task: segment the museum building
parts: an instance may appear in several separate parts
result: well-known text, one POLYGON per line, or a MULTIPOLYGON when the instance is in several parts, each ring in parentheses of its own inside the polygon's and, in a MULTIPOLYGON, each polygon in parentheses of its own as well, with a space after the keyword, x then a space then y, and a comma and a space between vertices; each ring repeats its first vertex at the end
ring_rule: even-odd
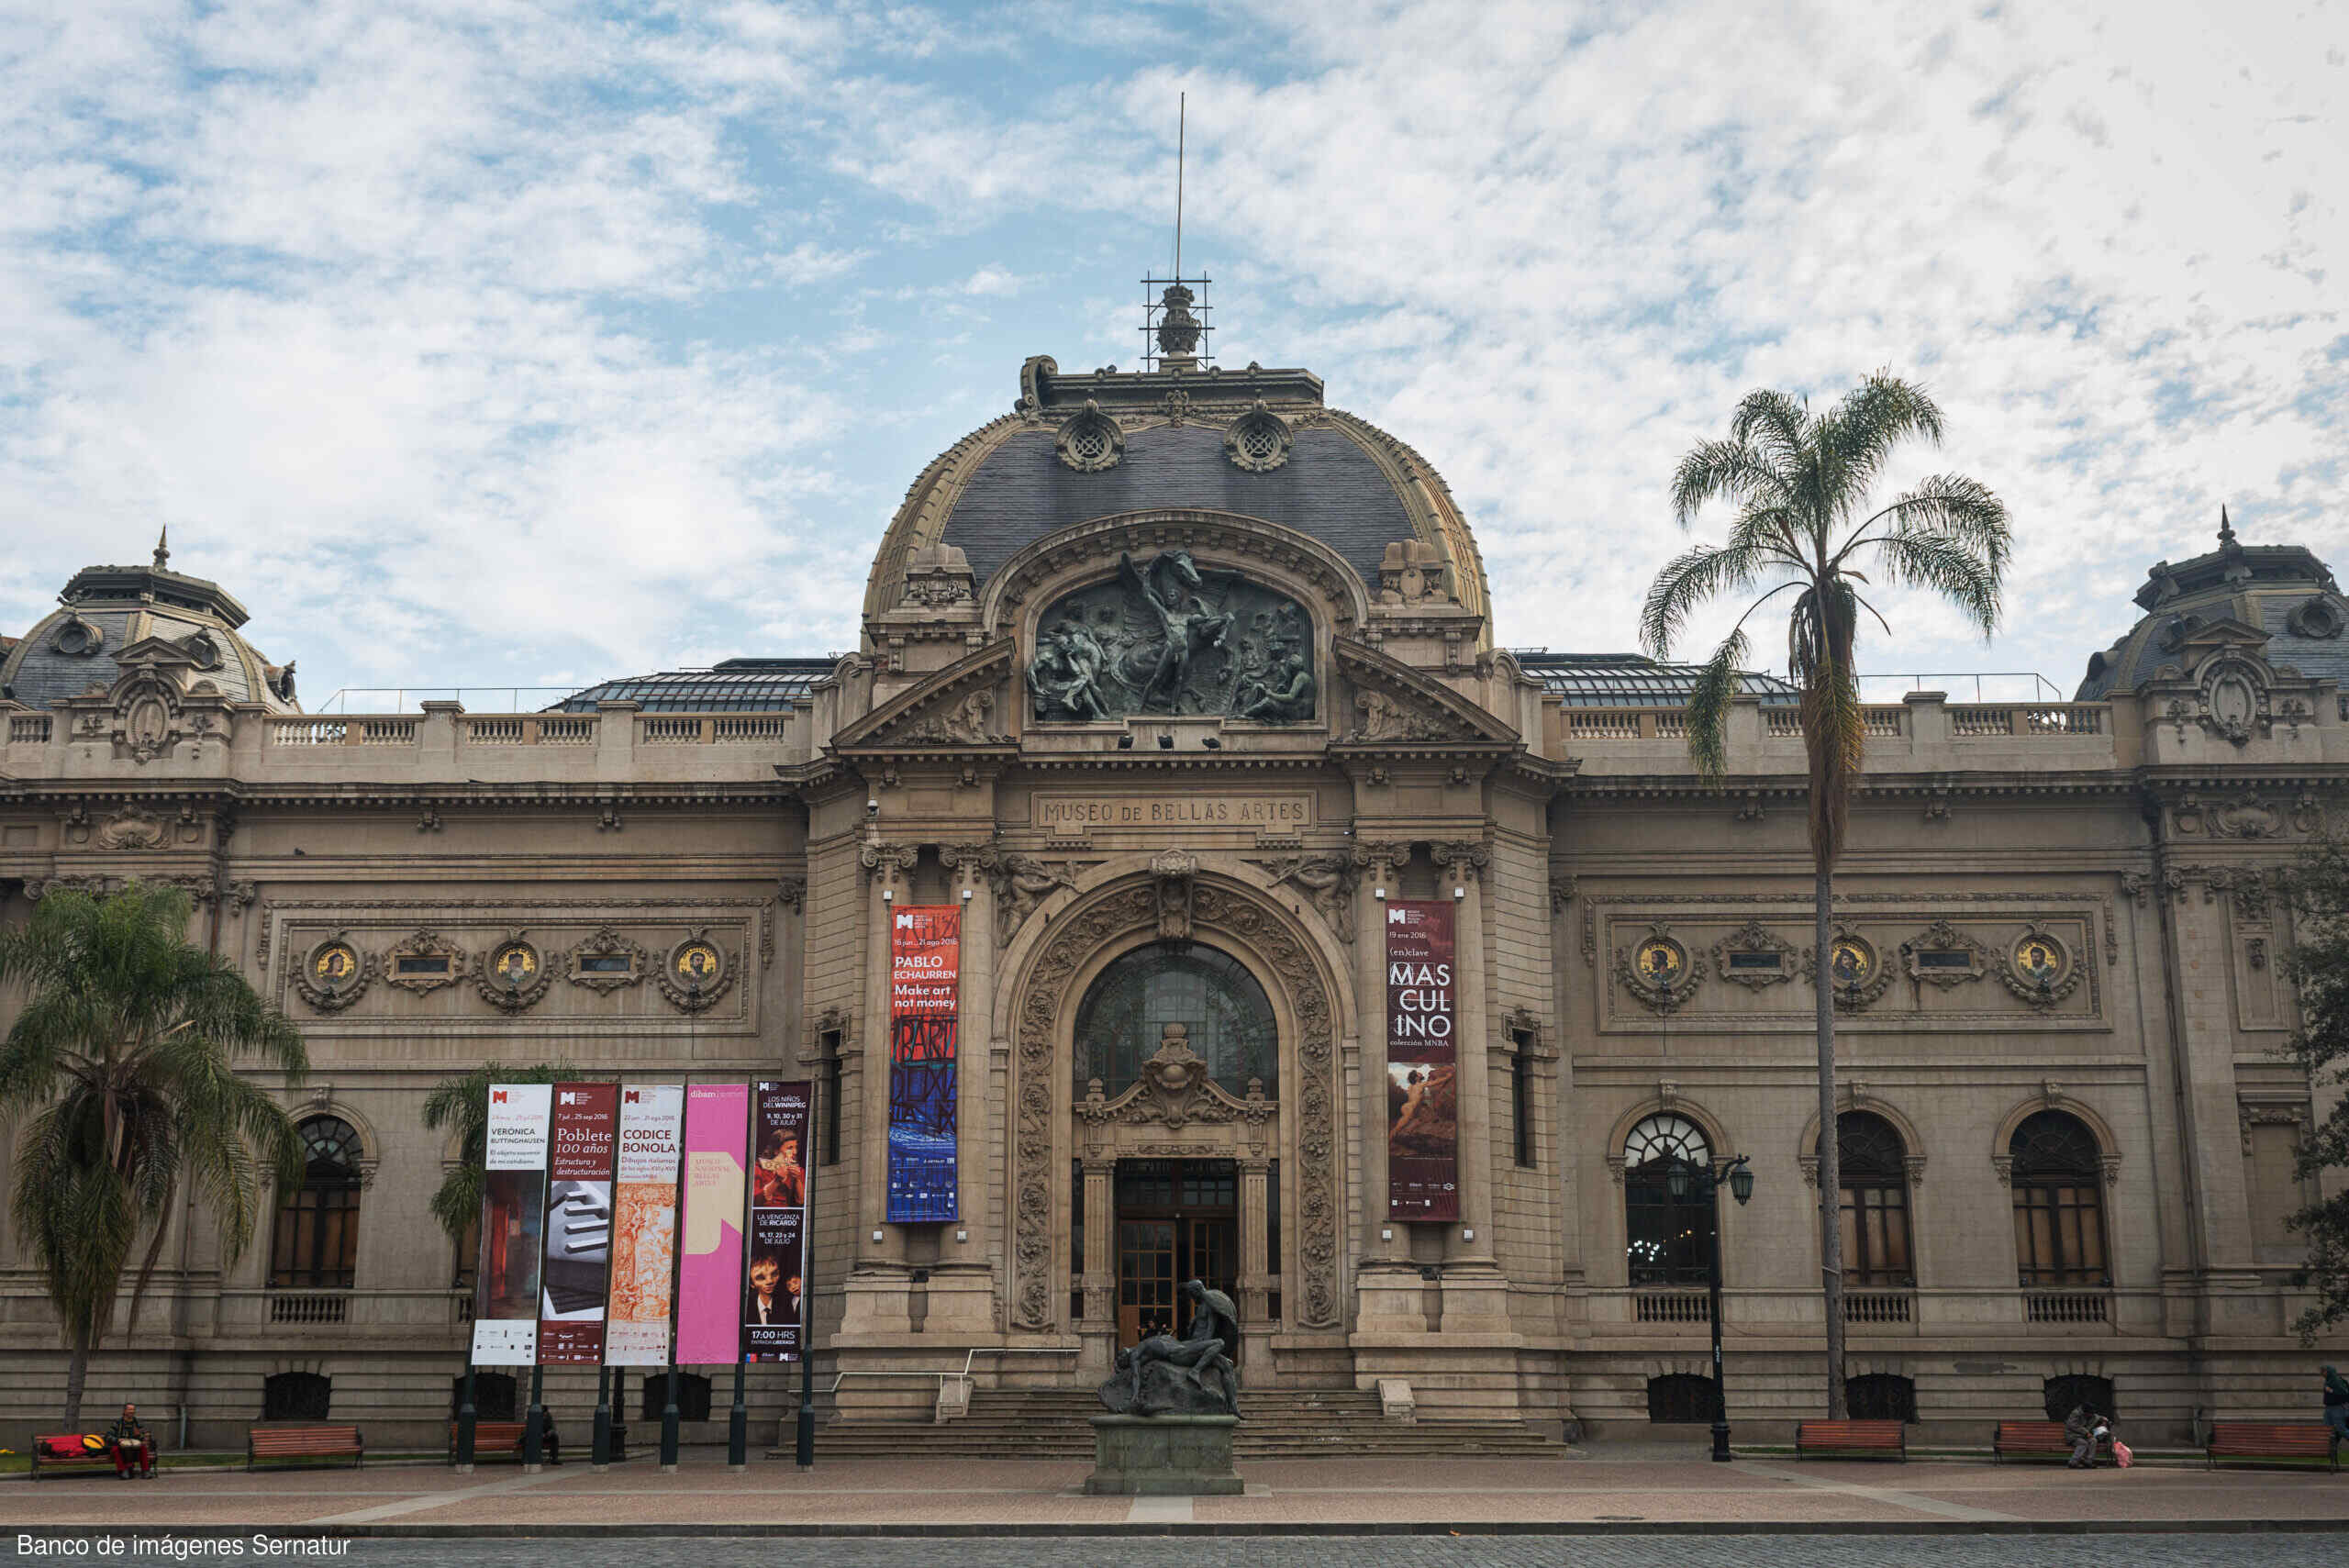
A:
MULTIPOLYGON (((293 673, 246 643, 237 598, 166 563, 85 568, 0 662, 0 917, 20 921, 51 890, 169 882, 195 895, 195 937, 232 960, 305 1030, 314 1071, 289 1096, 310 1155, 270 1235, 226 1266, 200 1214, 175 1216, 143 1320, 96 1359, 88 1409, 124 1397, 214 1443, 267 1415, 358 1422, 374 1448, 437 1444, 468 1340, 473 1257, 427 1210, 456 1149, 420 1119, 431 1086, 489 1060, 635 1081, 806 1078, 818 1084, 809 1262, 818 1392, 830 1431, 930 1441, 1006 1401, 1074 1419, 1121 1344, 1174 1318, 1181 1281, 1201 1277, 1238 1304, 1243 1402, 1304 1398, 1428 1432, 1608 1433, 1710 1416, 1709 1266, 1718 1243, 1731 1420, 1763 1435, 1820 1406, 1814 986, 1838 1008, 1849 1363, 1854 1406, 1964 1438, 2088 1397, 2153 1438, 2210 1416, 2305 1416, 2313 1362, 2288 1329, 2309 1300, 2284 1215, 2314 1195, 2291 1154, 2328 1103, 2277 1051, 2296 1019, 2274 873, 2339 811, 2349 773, 2349 605, 2308 550, 2238 543, 2154 568, 2071 703, 1988 703, 1924 690, 1874 708, 1828 954, 1813 951, 1802 736, 1789 691, 1756 674, 1732 713, 1727 779, 1699 779, 1682 730, 1691 670, 1635 656, 1507 649, 1470 525, 1435 470, 1403 440, 1330 406, 1308 371, 1212 368, 1175 348, 1141 373, 1022 366, 1011 411, 956 441, 917 476, 874 554, 855 651, 620 678, 536 712, 303 713, 293 673), (962 908, 953 1219, 893 1224, 887 1196, 889 911, 911 905, 962 908), (1386 911, 1408 900, 1451 908, 1457 1058, 1439 1080, 1388 1072, 1386 911), (1456 1146, 1456 1218, 1399 1218, 1390 1207, 1390 1131, 1405 1101, 1456 1146), (1668 1173, 1746 1156, 1751 1203, 1717 1202, 1668 1173)), ((61 1403, 61 1340, 38 1273, 0 1236, 0 1423, 27 1430, 61 1403)), ((790 1408, 796 1369, 756 1367, 749 1391, 762 1420, 790 1408)), ((583 1434, 593 1372, 550 1373, 557 1414, 583 1434)))

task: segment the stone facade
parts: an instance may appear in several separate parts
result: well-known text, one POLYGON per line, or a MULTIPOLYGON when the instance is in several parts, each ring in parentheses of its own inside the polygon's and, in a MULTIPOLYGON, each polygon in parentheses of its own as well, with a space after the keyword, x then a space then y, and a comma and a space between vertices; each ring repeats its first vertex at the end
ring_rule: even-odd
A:
MULTIPOLYGON (((228 692, 202 665, 270 672, 216 613, 206 648, 118 632, 102 678, 78 695, 58 665, 88 639, 53 617, 8 656, 47 684, 0 714, 0 916, 17 919, 50 889, 171 880, 196 893, 195 929, 305 1028, 315 1071, 289 1102, 356 1130, 360 1225, 350 1283, 275 1284, 267 1243, 225 1269, 201 1219, 176 1223, 144 1322, 95 1364, 92 1407, 125 1395, 217 1441, 261 1416, 265 1378, 312 1372, 377 1446, 434 1440, 467 1338, 455 1250, 425 1209, 452 1151, 421 1131, 419 1106, 435 1081, 487 1059, 641 1079, 809 1075, 839 1097, 817 1143, 813 1259, 818 1365, 844 1406, 926 1420, 970 1352, 982 1384, 1091 1385, 1128 1329, 1130 1171, 1213 1172, 1250 1386, 1381 1388, 1430 1421, 1471 1414, 1621 1430, 1707 1362, 1702 1286, 1640 1262, 1638 1151, 1663 1126, 1755 1170, 1753 1202, 1721 1208, 1731 1417, 1756 1431, 1815 1408, 1820 1375, 1812 986, 1835 985, 1848 1106, 1882 1120, 1907 1240, 1880 1277, 1853 1284, 1851 1374, 1907 1381, 1920 1418, 1956 1435, 2040 1408, 2047 1378, 2105 1377, 2132 1429, 2181 1434, 2195 1414, 2305 1415, 2313 1359, 2296 1345, 2289 1142, 2330 1106, 2276 1056, 2296 1014, 2276 961, 2291 933, 2267 878, 2341 806, 2349 730, 2334 680, 2276 655, 2277 639, 2340 635, 2329 575, 2301 550, 2157 568, 2128 679, 2079 704, 1969 705, 1928 693, 1875 709, 1828 956, 1812 952, 1800 730, 1766 680, 1733 713, 1726 786, 1695 775, 1663 666, 1514 653, 1496 644, 1482 562, 1443 484, 1409 447, 1324 405, 1303 371, 1067 375, 1036 360, 1013 413, 954 446, 918 478, 876 555, 858 652, 713 709, 645 692, 533 714, 299 715, 273 675, 228 692), (963 904, 960 1221, 885 1223, 887 908, 896 902, 963 904), (1458 917, 1460 1220, 1388 1221, 1382 901, 1449 899, 1458 917), (1142 950, 1225 954, 1261 988, 1272 1025, 1266 1072, 1225 1082, 1173 1030, 1126 1044, 1152 1066, 1132 1084, 1077 1081, 1079 1006, 1106 969, 1142 950), (2092 1137, 2093 1274, 2027 1276, 2017 1249, 2017 1131, 2052 1109, 2092 1137), (722 956, 714 982, 679 985, 671 956, 697 940, 722 956), (541 961, 529 986, 503 984, 491 954, 521 940, 541 961)), ((63 1362, 39 1278, 0 1237, 0 1419, 22 1429, 58 1404, 63 1362)), ((136 596, 185 582, 159 561, 103 578, 136 596)), ((758 1368, 753 1411, 780 1414, 796 1374, 758 1368)), ((594 1379, 558 1373, 551 1399, 578 1427, 594 1379)))

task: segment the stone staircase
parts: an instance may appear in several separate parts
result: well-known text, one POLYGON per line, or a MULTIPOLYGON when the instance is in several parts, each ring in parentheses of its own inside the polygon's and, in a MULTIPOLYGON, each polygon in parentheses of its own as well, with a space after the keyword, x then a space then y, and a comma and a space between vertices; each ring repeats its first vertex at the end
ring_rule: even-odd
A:
MULTIPOLYGON (((1389 1422, 1383 1418, 1375 1393, 1354 1390, 1275 1390, 1241 1393, 1242 1423, 1236 1435, 1235 1456, 1239 1461, 1310 1457, 1386 1458, 1557 1458, 1565 1447, 1514 1420, 1389 1422)), ((1095 1443, 1087 1418, 1101 1408, 1092 1389, 975 1389, 967 1416, 951 1422, 836 1417, 818 1428, 817 1451, 820 1458, 918 1458, 1092 1460, 1095 1443)))

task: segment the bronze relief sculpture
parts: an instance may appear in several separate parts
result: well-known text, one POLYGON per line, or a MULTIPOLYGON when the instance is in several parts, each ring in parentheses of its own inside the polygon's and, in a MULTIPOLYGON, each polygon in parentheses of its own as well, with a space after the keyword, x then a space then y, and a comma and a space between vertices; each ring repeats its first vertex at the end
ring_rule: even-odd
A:
POLYGON ((1161 550, 1144 565, 1121 552, 1116 578, 1072 591, 1054 602, 1039 620, 1036 644, 1025 673, 1037 722, 1091 722, 1144 714, 1222 714, 1232 718, 1275 725, 1309 721, 1318 712, 1311 621, 1297 600, 1233 572, 1202 572, 1186 550, 1161 550))

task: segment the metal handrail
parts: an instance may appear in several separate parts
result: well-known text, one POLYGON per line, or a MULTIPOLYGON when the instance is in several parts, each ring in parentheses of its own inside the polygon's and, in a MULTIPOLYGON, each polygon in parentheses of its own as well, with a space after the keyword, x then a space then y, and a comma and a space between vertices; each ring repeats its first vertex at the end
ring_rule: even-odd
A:
POLYGON ((899 1369, 839 1372, 827 1393, 836 1396, 842 1382, 852 1376, 877 1377, 928 1375, 939 1378, 941 1392, 948 1378, 967 1382, 972 1380, 974 1361, 978 1354, 1080 1354, 1080 1347, 972 1347, 962 1369, 899 1369))

